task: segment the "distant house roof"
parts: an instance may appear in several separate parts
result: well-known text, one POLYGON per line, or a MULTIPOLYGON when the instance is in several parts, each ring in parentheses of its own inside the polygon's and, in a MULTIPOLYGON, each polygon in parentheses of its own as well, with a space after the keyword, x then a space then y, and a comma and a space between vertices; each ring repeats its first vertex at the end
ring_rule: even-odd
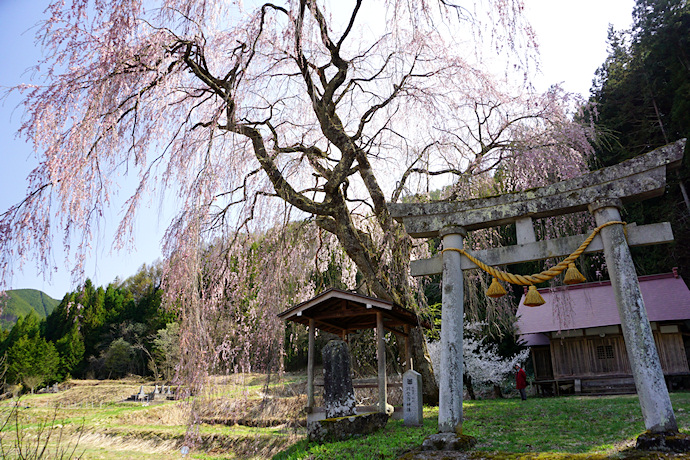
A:
MULTIPOLYGON (((518 331, 530 345, 535 334, 564 330, 617 325, 621 323, 610 281, 560 287, 553 290, 547 289, 538 289, 546 303, 538 307, 527 307, 523 305, 524 295, 517 312, 518 319, 517 324, 518 331)), ((690 292, 683 279, 672 273, 659 275, 643 276, 638 278, 649 321, 666 321, 690 319, 690 292)))
MULTIPOLYGON (((391 329, 397 326, 409 325, 416 326, 420 323, 415 313, 389 301, 366 296, 357 293, 333 289, 329 289, 311 299, 294 306, 277 316, 285 321, 294 321, 305 325, 309 325, 309 319, 314 319, 316 328, 337 334, 364 329, 376 328, 376 312, 383 313, 384 327, 391 329)), ((428 328, 428 324, 422 322, 421 325, 428 328)))

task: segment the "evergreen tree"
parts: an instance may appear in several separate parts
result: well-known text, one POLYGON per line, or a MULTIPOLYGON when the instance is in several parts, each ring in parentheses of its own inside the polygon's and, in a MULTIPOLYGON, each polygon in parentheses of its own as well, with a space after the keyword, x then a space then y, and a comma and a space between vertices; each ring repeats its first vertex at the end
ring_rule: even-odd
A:
POLYGON ((4 354, 7 353, 12 346, 23 337, 26 337, 32 339, 40 334, 40 321, 38 315, 34 312, 30 312, 27 316, 18 318, 17 322, 16 322, 5 339, 0 346, 0 353, 4 354))
POLYGON ((77 326, 75 324, 70 331, 55 342, 55 346, 59 355, 60 361, 57 376, 58 380, 63 380, 72 374, 76 370, 78 365, 83 361, 85 349, 83 338, 80 333, 77 326))
POLYGON ((134 352, 132 345, 122 338, 118 338, 110 344, 104 355, 104 360, 105 368, 108 373, 108 378, 116 378, 125 376, 132 369, 132 359, 134 352))
MULTIPOLYGON (((690 135, 690 6, 686 0, 637 0, 633 13, 634 24, 631 31, 609 31, 609 56, 597 72, 591 92, 591 100, 595 103, 598 115, 597 123, 605 134, 597 147, 594 166, 599 167, 612 165, 690 135)), ((690 239, 690 201, 687 196, 687 182, 690 171, 690 161, 686 153, 680 172, 668 178, 667 194, 663 197, 625 206, 624 220, 641 224, 671 220, 676 241, 669 250, 668 246, 632 250, 640 274, 665 272, 678 265, 683 273, 690 273, 690 246, 681 243, 690 239)))
MULTIPOLYGON (((56 379, 63 379, 70 375, 82 377, 88 374, 96 377, 119 376, 131 372, 145 375, 153 347, 152 341, 157 331, 175 320, 174 316, 161 308, 162 293, 160 287, 160 264, 149 267, 144 265, 137 274, 123 282, 111 283, 106 288, 94 286, 88 278, 82 287, 71 293, 66 294, 60 303, 46 320, 43 329, 43 336, 54 343, 60 358, 56 379), (120 342, 113 346, 120 338, 130 346, 127 369, 122 369, 114 353, 124 348, 120 342)), ((38 331, 38 323, 32 319, 31 329, 38 331)), ((25 319, 20 328, 28 327, 25 319)), ((12 343, 6 340, 5 349, 12 343)), ((19 336, 20 332, 16 331, 12 337, 19 336)))
POLYGON ((25 335, 21 336, 9 349, 7 355, 8 368, 6 374, 8 381, 15 383, 22 383, 33 392, 35 387, 54 379, 59 364, 60 358, 53 344, 48 342, 38 334, 33 336, 25 335))

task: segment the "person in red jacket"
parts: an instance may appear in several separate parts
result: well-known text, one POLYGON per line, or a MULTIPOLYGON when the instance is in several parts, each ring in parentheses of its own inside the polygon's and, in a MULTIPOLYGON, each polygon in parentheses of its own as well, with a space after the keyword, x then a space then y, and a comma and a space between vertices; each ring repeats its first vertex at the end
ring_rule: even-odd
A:
POLYGON ((516 371, 516 388, 520 393, 521 398, 523 401, 527 399, 526 396, 526 391, 525 389, 527 385, 526 374, 524 370, 516 363, 514 367, 516 371))

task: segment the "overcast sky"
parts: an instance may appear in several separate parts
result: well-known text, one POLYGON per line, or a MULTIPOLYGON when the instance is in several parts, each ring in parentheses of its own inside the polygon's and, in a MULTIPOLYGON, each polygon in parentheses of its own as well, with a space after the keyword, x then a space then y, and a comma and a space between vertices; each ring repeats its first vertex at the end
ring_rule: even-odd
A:
MULTIPOLYGON (((567 91, 580 93, 587 98, 595 71, 606 57, 606 34, 609 23, 617 29, 629 28, 634 0, 580 0, 574 3, 550 0, 525 0, 527 16, 535 30, 540 44, 542 74, 536 80, 538 89, 544 90, 553 84, 561 83, 567 91)), ((4 89, 27 81, 31 77, 24 72, 40 57, 40 50, 34 47, 34 26, 41 20, 43 11, 48 4, 47 0, 0 0, 0 71, 0 92, 4 93, 4 89)), ((137 250, 129 254, 113 255, 110 250, 112 226, 117 223, 118 209, 106 216, 106 224, 101 233, 101 242, 94 244, 93 254, 88 263, 86 273, 97 285, 106 285, 118 276, 123 279, 133 274, 144 263, 150 263, 160 256, 160 241, 165 225, 156 218, 157 210, 150 211, 153 217, 138 225, 136 238, 137 250)), ((18 96, 0 100, 0 210, 4 210, 24 197, 27 176, 37 163, 29 146, 14 137, 22 114, 17 110, 18 96)), ((39 289, 58 299, 74 288, 62 254, 58 252, 55 260, 58 270, 50 281, 44 280, 34 269, 35 263, 29 261, 22 273, 17 273, 8 286, 12 288, 32 288, 39 289)), ((57 248, 60 244, 59 237, 54 244, 57 248)))

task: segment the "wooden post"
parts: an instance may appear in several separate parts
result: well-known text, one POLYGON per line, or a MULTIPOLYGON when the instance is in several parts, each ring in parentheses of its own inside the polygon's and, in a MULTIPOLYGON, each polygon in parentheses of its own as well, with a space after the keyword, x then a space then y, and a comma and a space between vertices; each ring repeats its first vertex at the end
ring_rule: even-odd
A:
POLYGON ((405 338, 404 336, 405 354, 404 353, 405 361, 404 371, 413 370, 413 366, 411 348, 411 341, 410 337, 411 329, 410 325, 406 324, 404 326, 405 338))
POLYGON ((386 412, 387 400, 387 389, 386 368, 385 351, 384 336, 385 332, 383 324, 383 314, 380 312, 376 312, 377 328, 377 350, 378 372, 378 380, 379 412, 386 412))
POLYGON ((308 358, 307 381, 307 412, 310 413, 314 410, 314 353, 315 331, 315 320, 311 317, 309 320, 309 325, 308 358))

